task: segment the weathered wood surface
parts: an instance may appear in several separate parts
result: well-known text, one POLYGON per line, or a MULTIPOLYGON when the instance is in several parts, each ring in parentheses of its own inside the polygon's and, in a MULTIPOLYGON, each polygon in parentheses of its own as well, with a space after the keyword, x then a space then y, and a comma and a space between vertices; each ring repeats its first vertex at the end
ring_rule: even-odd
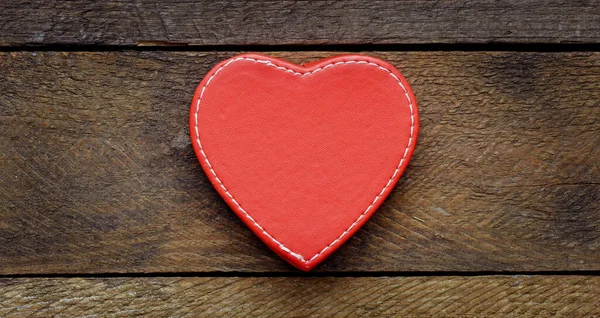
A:
MULTIPOLYGON (((88 53, 16 52, 0 54, 0 212, 0 273, 192 272, 197 271, 287 271, 292 269, 269 250, 234 216, 210 185, 195 158, 187 135, 188 110, 195 87, 212 65, 235 53, 139 52, 88 53)), ((395 190, 374 217, 351 240, 316 270, 325 271, 463 271, 600 270, 600 53, 373 52, 396 65, 410 81, 419 101, 422 127, 413 161, 395 190)), ((276 53, 272 54, 300 63, 332 55, 326 52, 276 53)))
POLYGON ((598 43, 600 38, 600 7, 594 0, 476 1, 451 0, 411 1, 378 1, 364 0, 342 1, 277 1, 202 1, 44 1, 18 0, 0 2, 0 44, 9 46, 61 44, 92 45, 152 45, 175 44, 205 45, 290 44, 362 44, 449 43, 598 43))
POLYGON ((7 317, 49 317, 57 314, 61 316, 126 316, 147 315, 165 317, 229 317, 236 316, 313 317, 317 316, 354 317, 362 316, 443 317, 600 317, 600 277, 568 276, 519 276, 441 277, 324 278, 86 278, 0 279, 0 315, 7 317))

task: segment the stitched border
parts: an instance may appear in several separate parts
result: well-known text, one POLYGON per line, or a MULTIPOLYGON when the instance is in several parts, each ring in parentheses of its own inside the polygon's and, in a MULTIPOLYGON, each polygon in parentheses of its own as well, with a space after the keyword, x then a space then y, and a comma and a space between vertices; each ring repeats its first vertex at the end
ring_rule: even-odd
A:
POLYGON ((309 263, 324 253, 348 234, 364 217, 373 207, 390 185, 400 169, 407 155, 413 139, 415 123, 413 103, 407 90, 398 77, 390 70, 378 64, 361 60, 354 60, 335 62, 305 73, 297 72, 291 69, 275 64, 270 61, 244 57, 239 57, 230 60, 214 72, 202 88, 200 95, 196 104, 196 109, 194 113, 195 121, 195 138, 203 158, 215 179, 232 201, 247 218, 264 234, 284 251, 305 264, 309 263), (341 235, 315 255, 307 260, 302 256, 292 251, 273 237, 252 218, 240 205, 224 185, 215 172, 209 160, 204 151, 200 140, 198 126, 198 114, 203 96, 206 89, 213 79, 219 72, 232 63, 241 60, 250 61, 254 63, 260 63, 292 74, 298 76, 305 76, 310 75, 334 66, 346 64, 364 64, 373 66, 386 72, 395 79, 404 92, 409 103, 411 120, 411 124, 409 140, 402 157, 393 174, 381 191, 367 208, 341 235))

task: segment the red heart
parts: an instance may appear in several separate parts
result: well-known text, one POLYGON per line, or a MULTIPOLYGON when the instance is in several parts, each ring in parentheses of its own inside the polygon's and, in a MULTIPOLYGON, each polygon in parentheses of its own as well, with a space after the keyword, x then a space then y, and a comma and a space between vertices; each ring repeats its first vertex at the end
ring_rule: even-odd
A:
POLYGON ((244 223, 274 251, 297 268, 308 271, 326 258, 360 228, 382 203, 395 185, 408 164, 415 146, 419 125, 416 101, 408 83, 392 65, 376 58, 359 55, 340 55, 303 66, 266 56, 254 54, 243 54, 221 62, 210 71, 197 88, 190 112, 190 133, 194 149, 202 167, 215 188, 244 223))

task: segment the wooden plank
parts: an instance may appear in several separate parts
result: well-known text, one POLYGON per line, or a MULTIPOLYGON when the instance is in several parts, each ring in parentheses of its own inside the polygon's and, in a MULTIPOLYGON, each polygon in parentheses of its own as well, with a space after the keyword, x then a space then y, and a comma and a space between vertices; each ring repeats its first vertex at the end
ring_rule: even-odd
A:
POLYGON ((461 317, 546 317, 550 316, 581 317, 595 317, 600 315, 600 277, 570 276, 520 276, 441 277, 320 278, 92 278, 42 278, 0 279, 0 314, 4 317, 46 317, 58 314, 62 316, 131 316, 135 315, 209 317, 255 316, 300 317, 311 316, 344 316, 461 317))
POLYGON ((355 0, 349 1, 301 1, 297 0, 245 1, 208 1, 204 0, 178 1, 69 1, 50 2, 46 1, 19 0, 0 2, 0 44, 9 46, 67 44, 101 45, 232 45, 255 44, 268 45, 281 44, 386 44, 429 43, 600 43, 600 7, 593 1, 543 0, 528 1, 448 0, 414 1, 410 0, 392 1, 355 0))
MULTIPOLYGON (((285 271, 292 270, 248 231, 212 189, 194 156, 188 136, 188 110, 195 87, 211 66, 234 53, 162 52, 3 52, 0 61, 0 203, 0 273, 196 272, 207 271, 285 271)), ((600 53, 412 52, 372 53, 395 64, 410 81, 419 101, 422 127, 413 161, 390 197, 364 228, 317 270, 324 271, 479 271, 600 270, 600 53)), ((332 55, 325 52, 274 52, 275 56, 302 63, 332 55)))

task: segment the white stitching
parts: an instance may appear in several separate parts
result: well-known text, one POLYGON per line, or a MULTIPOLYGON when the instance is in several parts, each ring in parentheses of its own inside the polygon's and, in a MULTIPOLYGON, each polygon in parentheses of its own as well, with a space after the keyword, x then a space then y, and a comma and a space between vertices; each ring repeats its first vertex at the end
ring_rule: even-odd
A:
POLYGON ((284 251, 306 264, 312 261, 342 239, 348 233, 353 229, 356 225, 372 208, 389 186, 399 171, 408 153, 409 148, 412 143, 415 120, 412 101, 407 90, 399 79, 388 69, 375 63, 359 60, 354 60, 332 63, 309 72, 301 73, 273 63, 267 60, 261 60, 245 57, 239 57, 230 60, 214 72, 202 88, 201 92, 196 105, 195 115, 195 127, 196 141, 199 147, 201 153, 211 172, 220 186, 234 203, 253 224, 264 234, 284 251), (399 163, 392 176, 381 191, 367 208, 349 228, 344 231, 341 235, 315 255, 307 260, 300 255, 293 252, 274 238, 268 233, 247 213, 235 199, 217 176, 202 147, 199 136, 198 123, 198 114, 200 107, 200 103, 204 94, 205 90, 213 78, 224 68, 234 62, 241 60, 245 60, 263 64, 300 76, 310 75, 330 67, 345 64, 366 64, 374 66, 385 71, 393 77, 398 83, 404 92, 409 103, 411 119, 411 124, 409 140, 403 155, 399 163))

